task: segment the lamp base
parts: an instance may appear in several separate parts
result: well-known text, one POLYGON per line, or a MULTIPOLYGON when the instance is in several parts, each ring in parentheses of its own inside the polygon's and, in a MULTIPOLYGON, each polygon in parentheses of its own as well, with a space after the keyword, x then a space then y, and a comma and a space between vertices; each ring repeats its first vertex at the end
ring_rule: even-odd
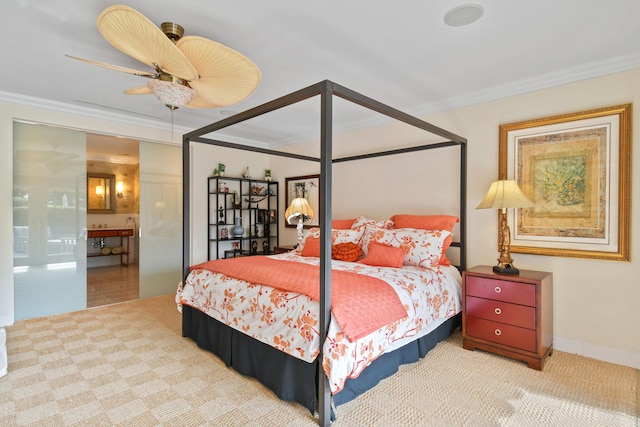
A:
POLYGON ((512 264, 500 264, 493 267, 493 272, 498 273, 496 274, 511 275, 519 275, 519 269, 515 268, 512 264))

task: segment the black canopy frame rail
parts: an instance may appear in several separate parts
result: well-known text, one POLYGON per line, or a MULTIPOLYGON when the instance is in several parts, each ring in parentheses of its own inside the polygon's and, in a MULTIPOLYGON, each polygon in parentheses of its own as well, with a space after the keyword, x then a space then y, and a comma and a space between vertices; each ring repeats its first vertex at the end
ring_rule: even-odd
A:
MULTIPOLYGON (((460 162, 459 239, 451 245, 459 248, 459 271, 466 269, 466 169, 467 164, 466 139, 387 105, 328 80, 325 80, 188 133, 183 136, 183 280, 189 275, 190 261, 190 204, 191 200, 190 187, 190 145, 194 142, 320 163, 320 204, 322 211, 320 218, 320 296, 319 331, 322 344, 327 335, 330 317, 331 285, 331 221, 332 163, 338 163, 432 149, 455 146, 460 147, 460 162), (210 133, 319 95, 321 96, 320 139, 320 158, 251 146, 202 137, 210 133), (332 159, 333 95, 449 140, 448 141, 332 159)), ((327 379, 320 368, 318 374, 318 401, 319 425, 328 426, 331 422, 331 395, 327 379)), ((321 344, 320 348, 319 361, 323 357, 321 344)))

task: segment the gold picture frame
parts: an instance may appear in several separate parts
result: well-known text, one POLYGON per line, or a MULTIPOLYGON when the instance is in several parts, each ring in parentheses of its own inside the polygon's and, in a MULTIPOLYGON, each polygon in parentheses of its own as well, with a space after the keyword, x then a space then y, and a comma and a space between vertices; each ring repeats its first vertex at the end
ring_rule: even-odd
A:
POLYGON ((632 103, 501 125, 499 127, 499 179, 514 179, 528 197, 537 204, 533 208, 510 209, 507 217, 512 231, 510 252, 544 255, 591 258, 624 261, 630 261, 631 112, 632 103))

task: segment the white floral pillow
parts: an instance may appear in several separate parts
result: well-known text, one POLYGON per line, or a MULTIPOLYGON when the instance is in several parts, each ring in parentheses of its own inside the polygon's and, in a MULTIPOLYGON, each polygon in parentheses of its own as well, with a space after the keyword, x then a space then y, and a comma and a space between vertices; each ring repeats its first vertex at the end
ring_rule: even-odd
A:
POLYGON ((408 250, 404 260, 404 264, 425 268, 429 268, 438 267, 443 250, 445 238, 451 234, 448 230, 426 230, 407 228, 387 230, 376 227, 367 226, 363 237, 362 248, 366 256, 369 243, 373 241, 391 246, 404 248, 408 250))
MULTIPOLYGON (((332 239, 332 245, 343 243, 351 243, 360 244, 362 237, 364 231, 349 229, 332 229, 331 237, 332 239)), ((320 237, 320 227, 312 227, 308 232, 299 248, 297 248, 297 252, 301 252, 305 242, 307 238, 311 237, 316 238, 320 237)))
MULTIPOLYGON (((354 222, 351 227, 352 230, 357 230, 361 232, 363 237, 367 226, 374 227, 382 229, 394 229, 394 222, 390 220, 380 220, 370 219, 363 216, 359 216, 354 222)), ((362 241, 358 242, 362 247, 362 241)), ((366 250, 364 246, 362 250, 366 250)))

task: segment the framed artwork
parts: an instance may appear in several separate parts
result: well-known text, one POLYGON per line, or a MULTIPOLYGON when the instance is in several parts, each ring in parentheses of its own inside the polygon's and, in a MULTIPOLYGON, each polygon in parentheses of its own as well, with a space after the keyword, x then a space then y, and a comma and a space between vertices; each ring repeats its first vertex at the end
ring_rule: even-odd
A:
POLYGON ((510 252, 558 256, 581 257, 626 261, 630 260, 630 238, 631 104, 609 107, 503 125, 499 125, 499 179, 514 179, 523 191, 535 204, 534 208, 508 209, 508 219, 512 234, 510 252))
MULTIPOLYGON (((302 197, 306 198, 314 212, 314 218, 311 220, 304 223, 304 228, 319 227, 319 181, 320 175, 308 175, 296 177, 285 178, 285 210, 290 205, 292 200, 297 197, 302 197)), ((295 228, 297 224, 289 224, 285 219, 285 226, 295 228)))

